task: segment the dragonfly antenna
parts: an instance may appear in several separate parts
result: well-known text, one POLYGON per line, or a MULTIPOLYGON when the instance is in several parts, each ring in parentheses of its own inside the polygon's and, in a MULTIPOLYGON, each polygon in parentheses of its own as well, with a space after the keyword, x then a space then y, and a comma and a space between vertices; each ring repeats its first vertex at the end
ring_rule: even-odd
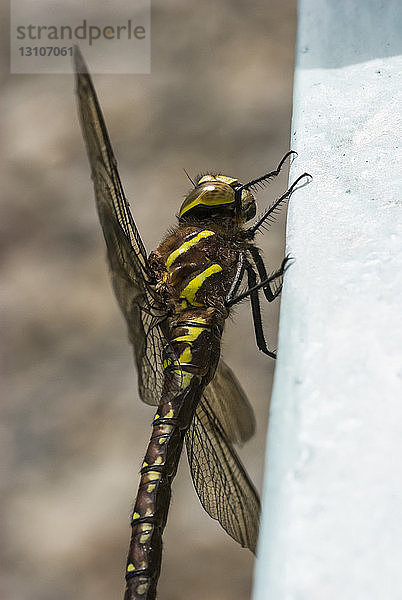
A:
POLYGON ((192 179, 185 168, 183 168, 184 171, 186 175, 194 187, 195 189, 196 185, 195 183, 192 179))

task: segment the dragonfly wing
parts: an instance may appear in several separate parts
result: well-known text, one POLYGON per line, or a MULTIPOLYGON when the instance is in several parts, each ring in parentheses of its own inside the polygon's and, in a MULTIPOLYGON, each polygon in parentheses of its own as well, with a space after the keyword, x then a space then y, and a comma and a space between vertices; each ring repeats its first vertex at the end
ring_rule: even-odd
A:
POLYGON ((186 434, 186 445, 188 458, 194 485, 202 505, 206 511, 212 518, 217 519, 227 533, 243 546, 255 552, 258 534, 260 506, 258 495, 230 441, 204 395, 197 407, 194 418, 186 434))
POLYGON ((122 236, 118 226, 114 221, 110 221, 109 226, 104 229, 107 242, 112 281, 116 297, 127 322, 129 339, 134 349, 134 353, 138 374, 138 386, 140 395, 143 401, 152 405, 159 405, 164 381, 163 358, 163 353, 168 357, 169 349, 164 327, 166 327, 165 314, 157 300, 157 296, 141 281, 137 286, 132 280, 131 260, 133 252, 126 237, 122 236))
POLYGON ((95 192, 96 204, 106 243, 114 290, 128 326, 130 340, 133 345, 139 376, 139 389, 142 400, 149 404, 158 405, 163 381, 163 367, 162 354, 166 341, 163 324, 164 312, 162 303, 152 284, 145 248, 132 216, 119 176, 116 162, 106 127, 93 84, 80 51, 76 46, 74 54, 79 112, 82 129, 87 149, 95 192))
POLYGON ((224 361, 220 359, 214 378, 209 384, 204 393, 204 397, 219 421, 224 431, 230 442, 238 444, 246 442, 255 433, 255 419, 253 410, 249 401, 239 382, 233 372, 224 361))

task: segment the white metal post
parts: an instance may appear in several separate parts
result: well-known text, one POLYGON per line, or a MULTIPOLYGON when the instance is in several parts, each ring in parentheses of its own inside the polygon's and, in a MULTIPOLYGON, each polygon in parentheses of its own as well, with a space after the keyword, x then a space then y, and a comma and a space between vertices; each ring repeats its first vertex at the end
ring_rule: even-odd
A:
POLYGON ((300 154, 291 168, 291 180, 306 170, 314 176, 312 182, 294 194, 289 206, 287 251, 295 260, 287 272, 282 299, 278 358, 269 424, 262 523, 253 600, 402 600, 402 212, 401 208, 402 10, 401 0, 301 0, 299 7, 299 25, 291 147, 300 154))

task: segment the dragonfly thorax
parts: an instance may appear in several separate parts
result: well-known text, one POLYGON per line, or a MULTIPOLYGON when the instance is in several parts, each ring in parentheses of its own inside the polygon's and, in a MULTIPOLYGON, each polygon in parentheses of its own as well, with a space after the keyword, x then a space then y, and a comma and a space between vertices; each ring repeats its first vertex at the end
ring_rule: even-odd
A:
POLYGON ((202 176, 196 181, 195 186, 186 197, 179 211, 179 221, 185 221, 191 219, 220 218, 231 217, 241 222, 245 222, 254 217, 256 213, 256 205, 254 195, 246 189, 241 189, 242 186, 237 179, 222 175, 217 175, 207 174, 202 176))

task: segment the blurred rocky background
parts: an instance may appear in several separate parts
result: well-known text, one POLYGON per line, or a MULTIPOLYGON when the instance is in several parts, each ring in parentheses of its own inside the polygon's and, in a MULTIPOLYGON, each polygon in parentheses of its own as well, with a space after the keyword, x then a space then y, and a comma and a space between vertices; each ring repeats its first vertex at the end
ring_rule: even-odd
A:
MULTIPOLYGON (((134 365, 123 322, 109 284, 103 239, 96 214, 88 165, 78 121, 72 76, 9 75, 8 2, 0 1, 3 30, 1 39, 1 230, 3 382, 1 410, 1 567, 0 596, 2 600, 106 600, 122 598, 124 568, 130 532, 129 512, 136 493, 138 473, 150 431, 153 410, 139 402, 134 365)), ((151 75, 95 76, 95 83, 119 163, 120 172, 137 223, 149 251, 153 248, 170 225, 189 185, 182 167, 192 174, 212 168, 247 181, 274 167, 289 147, 289 141, 296 20, 296 0, 238 0, 193 2, 152 0, 152 71, 151 75)), ((184 456, 174 487, 171 511, 165 535, 164 558, 158 596, 160 600, 244 600, 250 597, 253 557, 235 544, 201 508, 193 490, 184 456)), ((240 452, 255 483, 261 489, 268 410, 274 364, 256 349, 249 306, 244 303, 225 333, 223 355, 238 375, 257 413, 257 435, 240 452)), ((284 216, 260 239, 270 271, 280 264, 284 249, 284 216)), ((286 173, 257 196, 262 210, 287 186, 286 173)), ((271 345, 275 345, 278 306, 265 314, 271 345)))

